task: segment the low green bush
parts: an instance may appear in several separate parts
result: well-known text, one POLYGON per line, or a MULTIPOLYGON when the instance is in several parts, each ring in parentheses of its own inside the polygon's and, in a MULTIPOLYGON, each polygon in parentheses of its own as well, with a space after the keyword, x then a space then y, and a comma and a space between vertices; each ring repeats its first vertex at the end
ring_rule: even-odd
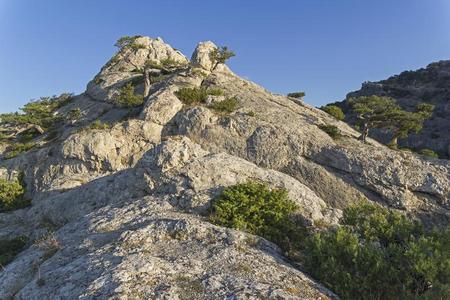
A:
POLYGON ((336 126, 332 125, 319 125, 318 127, 326 133, 331 137, 334 139, 336 139, 340 137, 340 131, 336 126))
POLYGON ((292 92, 294 93, 290 93, 287 95, 288 97, 297 98, 301 99, 302 98, 305 96, 305 92, 292 92))
POLYGON ((184 103, 188 105, 193 105, 201 103, 204 103, 206 100, 208 95, 213 95, 218 96, 223 94, 223 91, 219 89, 215 88, 206 88, 202 87, 200 88, 182 88, 176 92, 175 93, 176 96, 184 103))
POLYGON ((103 122, 99 120, 95 120, 94 122, 90 124, 89 128, 95 130, 109 129, 111 128, 111 124, 107 123, 103 123, 103 122))
POLYGON ((13 181, 9 181, 4 179, 0 179, 0 212, 10 211, 26 207, 30 204, 30 201, 24 198, 25 189, 20 179, 13 181))
POLYGON ((62 121, 62 117, 55 114, 56 110, 68 104, 72 101, 72 94, 64 93, 58 96, 42 97, 36 101, 32 101, 24 105, 21 109, 22 113, 12 113, 0 114, 0 126, 9 126, 11 127, 31 124, 40 126, 45 131, 49 130, 57 126, 58 122, 62 121))
POLYGON ((136 51, 137 50, 142 49, 144 49, 148 48, 146 46, 142 44, 132 43, 131 45, 130 43, 130 48, 136 51))
POLYGON ((133 36, 123 36, 116 41, 115 46, 119 48, 119 50, 129 47, 136 50, 141 48, 145 48, 145 46, 138 44, 135 42, 137 38, 141 37, 140 35, 137 35, 133 36))
POLYGON ((0 239, 0 267, 4 267, 14 259, 18 253, 20 253, 24 248, 27 242, 27 238, 22 236, 11 239, 0 239))
POLYGON ((176 68, 181 66, 182 64, 180 62, 170 58, 164 58, 166 59, 162 59, 160 62, 163 68, 176 68))
POLYGON ((8 146, 3 156, 6 159, 10 159, 15 157, 32 149, 36 146, 36 144, 31 142, 27 143, 23 143, 17 142, 18 143, 13 143, 8 146))
POLYGON ((133 107, 142 105, 144 101, 144 99, 142 95, 136 95, 134 92, 134 87, 132 83, 130 82, 121 88, 118 95, 117 96, 114 100, 114 103, 119 106, 124 107, 133 107))
POLYGON ((299 261, 310 274, 344 299, 450 299, 450 227, 443 228, 427 232, 418 221, 414 221, 399 213, 368 202, 363 202, 349 206, 344 211, 338 227, 323 223, 319 229, 307 230, 305 226, 293 220, 292 216, 297 206, 289 199, 285 190, 271 189, 263 183, 249 182, 225 188, 222 192, 211 204, 209 218, 212 223, 244 231, 261 236, 276 243, 289 254, 300 253, 297 257, 291 256, 289 258, 299 261))
POLYGON ((322 106, 320 109, 326 112, 338 120, 342 120, 341 121, 345 119, 345 115, 342 110, 342 109, 337 106, 333 105, 325 105, 327 106, 322 106))
POLYGON ((160 82, 165 80, 170 77, 168 76, 170 75, 159 75, 157 76, 150 76, 150 83, 152 84, 160 82))
POLYGON ((207 72, 206 74, 202 69, 198 68, 195 68, 191 69, 191 74, 196 77, 205 77, 207 76, 207 72))
POLYGON ((219 102, 216 102, 210 105, 209 107, 214 110, 220 112, 226 113, 230 113, 236 110, 237 107, 239 102, 238 101, 235 97, 231 97, 219 102))
POLYGON ((420 150, 419 154, 429 157, 435 158, 439 158, 439 155, 434 151, 430 149, 423 149, 421 150, 420 150))
POLYGON ((282 189, 270 189, 265 183, 249 182, 225 188, 222 192, 212 203, 209 218, 212 223, 245 231, 257 235, 261 236, 276 243, 287 250, 293 242, 299 241, 300 237, 303 232, 302 228, 295 223, 291 216, 297 208, 296 204, 288 198, 288 194, 286 190, 282 189))
POLYGON ((400 214, 369 203, 362 203, 345 209, 339 228, 313 234, 305 243, 304 250, 304 263, 307 270, 317 279, 325 284, 339 295, 343 299, 450 299, 450 228, 426 233, 418 222, 413 221, 400 214))

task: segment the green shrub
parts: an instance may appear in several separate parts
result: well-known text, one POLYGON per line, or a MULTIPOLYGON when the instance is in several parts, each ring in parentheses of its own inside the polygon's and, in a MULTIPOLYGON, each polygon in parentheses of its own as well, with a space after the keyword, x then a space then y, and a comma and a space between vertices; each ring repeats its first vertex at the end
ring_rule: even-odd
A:
POLYGON ((435 158, 439 158, 439 155, 437 153, 430 149, 423 149, 421 150, 420 150, 419 154, 429 157, 435 158))
POLYGON ((107 123, 103 123, 102 121, 98 120, 97 120, 90 124, 89 128, 95 130, 109 129, 111 128, 111 124, 107 123))
POLYGON ((338 120, 344 120, 345 116, 345 115, 342 110, 342 109, 337 106, 333 105, 325 105, 327 106, 322 106, 320 109, 326 112, 337 119, 338 120))
POLYGON ((210 53, 210 58, 215 64, 216 65, 212 68, 214 69, 216 68, 218 64, 222 63, 223 64, 230 58, 235 56, 235 54, 233 51, 229 50, 227 46, 221 46, 220 48, 216 48, 211 52, 210 53))
POLYGON ((205 77, 207 76, 207 72, 206 74, 202 69, 198 68, 194 68, 191 70, 191 74, 195 76, 196 77, 205 77))
POLYGON ((184 103, 188 105, 192 105, 196 104, 203 103, 206 101, 208 95, 213 95, 217 96, 223 94, 222 90, 214 88, 210 88, 210 89, 202 87, 200 88, 182 88, 176 92, 175 93, 176 96, 184 103))
POLYGON ((231 97, 233 98, 228 98, 222 101, 213 103, 209 107, 214 110, 220 112, 226 113, 230 113, 236 110, 237 107, 239 102, 238 101, 235 97, 231 97))
POLYGON ((318 127, 326 133, 331 137, 334 139, 336 139, 340 137, 340 131, 336 126, 332 125, 319 125, 318 127))
POLYGON ((288 197, 287 191, 283 189, 270 189, 266 184, 254 182, 249 182, 225 188, 222 192, 212 203, 209 218, 212 223, 241 230, 264 237, 276 243, 285 249, 289 248, 290 242, 300 240, 299 236, 301 232, 299 228, 291 218, 297 207, 288 197))
POLYGON ((144 101, 144 99, 142 95, 136 95, 134 92, 134 87, 132 83, 130 82, 124 86, 120 89, 119 94, 114 100, 114 104, 124 107, 133 107, 142 105, 144 101))
POLYGON ((145 66, 149 68, 156 69, 161 69, 162 67, 162 66, 158 61, 150 59, 149 59, 145 62, 145 66))
POLYGON ((223 90, 222 90, 219 88, 208 88, 206 89, 207 95, 218 96, 224 95, 223 94, 223 90))
POLYGON ((140 35, 137 35, 133 36, 124 36, 118 39, 115 45, 117 47, 121 50, 127 47, 136 47, 135 40, 140 37, 141 37, 140 35))
POLYGON ((13 181, 9 181, 4 179, 0 179, 0 212, 10 211, 26 207, 30 204, 30 201, 24 198, 25 189, 22 184, 20 179, 13 181))
POLYGON ((0 125, 17 126, 32 124, 40 126, 45 131, 53 128, 57 126, 58 122, 63 119, 59 116, 54 114, 56 110, 66 105, 72 101, 72 94, 64 93, 58 96, 46 97, 41 97, 39 100, 30 102, 24 105, 21 109, 22 113, 8 113, 0 115, 0 125))
POLYGON ((22 143, 18 142, 20 143, 13 143, 8 146, 5 153, 3 155, 5 159, 10 159, 15 157, 21 154, 30 150, 36 146, 36 144, 31 142, 29 143, 22 143))
POLYGON ((150 76, 150 83, 152 84, 160 82, 165 80, 170 76, 168 75, 161 75, 157 76, 150 76))
POLYGON ((176 68, 181 66, 182 64, 178 61, 175 60, 171 58, 164 58, 166 59, 162 59, 160 62, 162 66, 162 67, 167 68, 176 68))
POLYGON ((144 49, 148 48, 146 46, 142 44, 132 43, 131 45, 130 43, 130 48, 136 51, 137 50, 142 49, 144 49))
POLYGON ((22 236, 11 239, 0 239, 0 267, 4 267, 14 259, 18 253, 20 253, 24 248, 27 242, 27 238, 22 236))
POLYGON ((399 213, 391 211, 369 203, 363 203, 346 208, 339 228, 313 234, 305 243, 304 252, 304 261, 306 269, 316 278, 333 290, 343 299, 450 299, 450 228, 443 230, 426 233, 420 224, 409 219, 399 213))
POLYGON ((305 92, 292 92, 294 93, 290 93, 287 95, 288 97, 297 98, 301 99, 302 98, 305 96, 305 92))
POLYGON ((77 108, 69 111, 66 116, 66 121, 75 121, 79 120, 82 116, 82 114, 81 109, 77 108))

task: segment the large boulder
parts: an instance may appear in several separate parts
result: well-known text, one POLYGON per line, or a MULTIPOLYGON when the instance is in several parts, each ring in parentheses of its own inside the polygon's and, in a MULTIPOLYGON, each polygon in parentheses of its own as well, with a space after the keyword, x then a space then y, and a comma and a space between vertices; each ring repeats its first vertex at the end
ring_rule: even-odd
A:
POLYGON ((210 55, 212 51, 213 51, 218 48, 217 47, 213 42, 209 41, 204 41, 206 42, 200 42, 195 49, 195 50, 192 56, 191 61, 192 66, 201 68, 208 71, 211 71, 215 64, 211 59, 210 55))

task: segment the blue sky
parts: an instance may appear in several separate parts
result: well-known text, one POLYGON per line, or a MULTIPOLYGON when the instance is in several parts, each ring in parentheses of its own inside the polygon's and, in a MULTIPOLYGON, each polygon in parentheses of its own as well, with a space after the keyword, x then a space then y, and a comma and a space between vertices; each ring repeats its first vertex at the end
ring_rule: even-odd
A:
POLYGON ((120 36, 140 34, 155 37, 159 36, 189 57, 198 41, 211 40, 220 45, 227 45, 238 54, 228 63, 235 72, 262 85, 273 92, 284 93, 300 90, 306 91, 306 101, 316 106, 343 99, 348 91, 358 89, 363 81, 382 79, 405 70, 417 69, 437 60, 450 59, 450 0, 290 0, 247 0, 198 1, 174 0, 157 1, 81 0, 74 1, 52 0, 0 0, 0 112, 13 111, 31 99, 66 92, 82 93, 87 83, 115 52, 114 43, 120 36))

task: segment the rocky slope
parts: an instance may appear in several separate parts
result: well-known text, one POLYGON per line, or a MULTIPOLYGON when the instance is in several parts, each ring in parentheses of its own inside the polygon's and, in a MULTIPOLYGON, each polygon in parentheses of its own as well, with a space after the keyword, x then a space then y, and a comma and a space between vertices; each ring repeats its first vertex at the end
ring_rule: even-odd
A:
MULTIPOLYGON (((435 106, 435 110, 433 116, 424 123, 424 127, 422 131, 416 134, 410 134, 408 138, 399 141, 399 146, 410 148, 416 150, 431 149, 438 153, 442 158, 450 158, 450 61, 440 61, 429 65, 425 68, 414 71, 406 71, 400 74, 378 82, 367 82, 363 84, 361 89, 348 94, 347 98, 352 97, 373 95, 386 96, 396 99, 397 103, 403 108, 412 112, 419 103, 428 103, 435 106)), ((353 124, 355 119, 347 102, 344 101, 338 104, 343 109, 346 114, 346 121, 353 124)), ((389 133, 383 132, 379 130, 373 130, 372 136, 383 143, 389 142, 389 133)))
POLYGON ((295 99, 273 94, 261 87, 236 75, 223 64, 214 69, 209 54, 216 46, 210 42, 200 43, 190 61, 160 39, 141 37, 135 41, 140 47, 121 50, 88 85, 87 91, 59 110, 61 114, 78 108, 83 113, 80 120, 63 128, 58 139, 14 158, 0 160, 0 178, 13 179, 23 172, 28 196, 33 199, 30 207, 0 215, 0 238, 24 235, 36 240, 0 273, 0 299, 261 299, 325 299, 338 297, 289 262, 275 245, 259 237, 210 224, 204 216, 210 202, 225 187, 250 180, 262 181, 288 190, 290 198, 298 204, 298 217, 313 225, 319 222, 336 223, 344 207, 363 198, 403 211, 430 224, 449 224, 450 164, 447 160, 428 159, 409 153, 393 151, 375 141, 363 144, 357 140, 358 133, 345 123, 295 99), (157 63, 169 59, 179 62, 178 68, 151 86, 151 93, 142 108, 130 110, 113 105, 113 98, 126 83, 134 82, 138 93, 144 90, 137 71, 149 57, 157 63), (229 114, 218 113, 203 105, 184 105, 175 94, 181 87, 217 87, 239 102, 238 109, 229 114), (341 131, 341 138, 334 140, 317 126, 325 124, 336 125, 341 131), (88 129, 93 120, 111 123, 112 128, 88 129))

